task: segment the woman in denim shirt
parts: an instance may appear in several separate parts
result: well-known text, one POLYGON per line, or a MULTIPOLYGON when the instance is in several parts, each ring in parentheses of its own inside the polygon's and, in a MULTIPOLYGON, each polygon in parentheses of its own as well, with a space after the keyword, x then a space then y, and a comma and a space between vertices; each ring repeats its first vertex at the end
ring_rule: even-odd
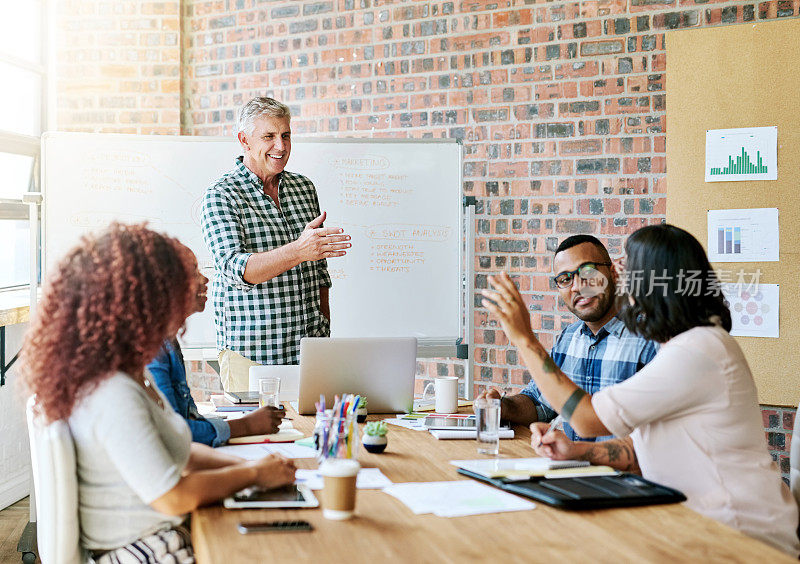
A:
MULTIPOLYGON (((242 436, 276 433, 285 411, 269 407, 263 407, 251 412, 240 418, 228 421, 214 417, 203 417, 198 411, 187 382, 185 367, 180 346, 176 338, 165 340, 156 358, 146 366, 161 392, 165 395, 173 409, 185 419, 191 431, 193 441, 216 447, 225 444, 230 438, 242 436)), ((207 298, 207 278, 201 274, 202 281, 197 292, 195 308, 198 312, 203 311, 207 298)))

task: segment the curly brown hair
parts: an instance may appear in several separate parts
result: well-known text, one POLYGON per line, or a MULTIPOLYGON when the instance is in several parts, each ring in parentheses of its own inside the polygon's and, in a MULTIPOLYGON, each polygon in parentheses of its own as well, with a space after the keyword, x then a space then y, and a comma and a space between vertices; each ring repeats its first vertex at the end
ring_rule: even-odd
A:
POLYGON ((98 234, 87 236, 60 261, 45 285, 37 314, 26 336, 21 357, 23 390, 36 395, 37 412, 49 422, 68 418, 77 402, 106 378, 119 371, 138 376, 157 353, 164 339, 174 335, 193 311, 197 282, 195 276, 197 266, 193 253, 178 240, 148 229, 145 224, 126 225, 115 222, 98 234))

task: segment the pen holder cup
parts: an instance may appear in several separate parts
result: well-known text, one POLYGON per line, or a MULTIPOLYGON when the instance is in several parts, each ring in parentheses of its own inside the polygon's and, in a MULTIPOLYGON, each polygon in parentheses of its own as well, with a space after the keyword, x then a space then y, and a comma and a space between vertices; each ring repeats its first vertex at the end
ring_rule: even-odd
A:
POLYGON ((356 414, 343 415, 330 413, 327 409, 325 413, 317 413, 314 435, 314 440, 317 451, 317 459, 320 464, 329 459, 357 459, 359 444, 359 431, 356 414))

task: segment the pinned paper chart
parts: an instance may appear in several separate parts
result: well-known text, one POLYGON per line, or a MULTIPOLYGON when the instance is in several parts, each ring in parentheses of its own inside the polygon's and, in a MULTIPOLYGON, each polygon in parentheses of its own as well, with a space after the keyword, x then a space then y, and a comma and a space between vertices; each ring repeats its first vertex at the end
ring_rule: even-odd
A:
POLYGON ((721 284, 722 291, 730 306, 732 325, 731 336, 741 336, 779 338, 779 284, 757 284, 753 285, 737 284, 721 284))
POLYGON ((705 181, 712 182, 758 180, 777 180, 777 127, 759 127, 751 128, 708 130, 706 136, 705 181))
POLYGON ((779 260, 779 212, 777 208, 761 208, 753 209, 709 210, 707 223, 708 233, 708 254, 710 262, 759 262, 779 260))

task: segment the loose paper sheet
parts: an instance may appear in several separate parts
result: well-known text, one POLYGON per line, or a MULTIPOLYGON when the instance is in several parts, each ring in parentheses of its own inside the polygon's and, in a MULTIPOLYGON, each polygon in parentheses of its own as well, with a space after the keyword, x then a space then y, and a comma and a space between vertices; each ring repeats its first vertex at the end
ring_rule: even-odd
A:
POLYGON ((432 513, 441 517, 454 517, 489 513, 528 510, 535 508, 535 504, 531 502, 493 487, 470 480, 458 481, 397 483, 382 490, 403 502, 414 514, 432 513))
POLYGON ((779 338, 779 284, 756 284, 751 286, 736 284, 721 284, 722 291, 730 306, 732 325, 731 335, 736 336, 779 338))
MULTIPOLYGON (((362 468, 357 475, 356 487, 359 489, 382 489, 393 484, 378 468, 362 468)), ((297 485, 303 483, 313 490, 319 490, 323 488, 323 479, 318 470, 298 469, 295 475, 297 485)))
POLYGON ((400 418, 403 416, 399 416, 395 418, 388 418, 383 420, 385 423, 416 431, 426 431, 427 429, 424 425, 424 418, 414 420, 404 419, 400 418))
POLYGON ((706 136, 705 182, 714 182, 756 180, 777 180, 777 127, 771 127, 707 130, 706 136))
POLYGON ((708 227, 708 254, 710 262, 763 262, 779 260, 779 212, 777 208, 709 210, 707 223, 708 227))

